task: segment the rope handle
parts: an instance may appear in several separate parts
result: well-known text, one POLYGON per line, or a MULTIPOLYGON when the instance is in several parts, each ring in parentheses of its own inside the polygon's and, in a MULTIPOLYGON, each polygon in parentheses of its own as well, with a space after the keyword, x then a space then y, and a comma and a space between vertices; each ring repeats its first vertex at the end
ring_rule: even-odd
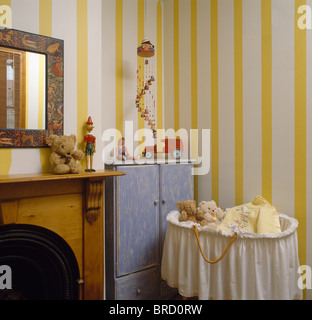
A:
POLYGON ((229 243, 224 251, 220 257, 216 260, 212 261, 207 259, 204 254, 200 243, 198 231, 196 226, 194 225, 193 227, 195 235, 197 239, 198 245, 201 253, 205 261, 211 264, 217 263, 218 262, 224 257, 226 253, 229 249, 237 237, 237 233, 234 233, 229 243))

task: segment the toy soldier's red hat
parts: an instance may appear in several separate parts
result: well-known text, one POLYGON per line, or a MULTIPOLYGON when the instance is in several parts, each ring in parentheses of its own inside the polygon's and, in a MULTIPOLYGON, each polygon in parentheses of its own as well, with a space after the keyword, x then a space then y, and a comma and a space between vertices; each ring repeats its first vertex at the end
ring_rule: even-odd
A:
POLYGON ((93 124, 93 122, 91 116, 89 116, 88 119, 89 120, 85 123, 88 124, 93 124))

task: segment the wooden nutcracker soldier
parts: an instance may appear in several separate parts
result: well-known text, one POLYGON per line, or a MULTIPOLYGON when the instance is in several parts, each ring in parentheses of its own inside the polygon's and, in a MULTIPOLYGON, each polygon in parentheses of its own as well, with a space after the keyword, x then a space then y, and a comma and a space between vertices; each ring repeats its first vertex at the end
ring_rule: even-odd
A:
POLYGON ((84 170, 86 171, 95 171, 97 170, 93 169, 93 156, 96 151, 96 137, 91 134, 90 134, 94 128, 91 116, 90 117, 89 115, 88 120, 86 123, 86 127, 88 134, 87 133, 84 137, 84 152, 86 156, 87 160, 87 169, 84 170))

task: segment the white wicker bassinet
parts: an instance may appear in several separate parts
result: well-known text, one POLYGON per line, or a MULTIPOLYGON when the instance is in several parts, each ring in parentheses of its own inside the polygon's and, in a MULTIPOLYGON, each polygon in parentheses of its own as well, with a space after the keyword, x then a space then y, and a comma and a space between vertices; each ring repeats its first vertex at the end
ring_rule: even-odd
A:
MULTIPOLYGON (((168 227, 164 245, 161 270, 162 278, 172 287, 177 288, 182 296, 189 297, 198 296, 199 299, 271 299, 302 299, 302 291, 297 285, 299 276, 298 271, 299 266, 297 234, 298 221, 283 214, 279 214, 280 223, 282 232, 273 234, 259 234, 243 232, 238 233, 237 237, 221 261, 214 264, 207 263, 202 256, 193 229, 193 223, 189 221, 185 222, 178 222, 179 211, 172 211, 167 215, 168 227)), ((233 232, 198 226, 199 239, 205 256, 212 260, 219 258, 233 236, 233 232)))

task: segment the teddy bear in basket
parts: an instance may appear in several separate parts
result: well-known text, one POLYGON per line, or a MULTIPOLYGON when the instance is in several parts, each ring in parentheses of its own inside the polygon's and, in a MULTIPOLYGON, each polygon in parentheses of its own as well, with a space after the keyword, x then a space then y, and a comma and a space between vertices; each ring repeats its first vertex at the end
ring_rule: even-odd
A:
POLYGON ((46 140, 47 144, 51 147, 50 163, 54 174, 79 173, 82 171, 82 166, 75 160, 82 160, 84 157, 84 153, 80 150, 75 150, 76 136, 72 134, 72 135, 68 136, 64 136, 50 135, 46 140))
POLYGON ((176 205, 180 212, 179 219, 180 222, 187 221, 192 221, 192 222, 200 224, 202 226, 208 225, 208 221, 204 218, 204 212, 196 207, 196 201, 194 200, 187 200, 183 201, 179 201, 176 205))
POLYGON ((199 204, 199 212, 203 215, 198 215, 199 220, 201 218, 207 221, 207 225, 213 228, 217 228, 223 219, 225 215, 225 211, 217 206, 215 200, 210 200, 212 201, 201 201, 199 204))

